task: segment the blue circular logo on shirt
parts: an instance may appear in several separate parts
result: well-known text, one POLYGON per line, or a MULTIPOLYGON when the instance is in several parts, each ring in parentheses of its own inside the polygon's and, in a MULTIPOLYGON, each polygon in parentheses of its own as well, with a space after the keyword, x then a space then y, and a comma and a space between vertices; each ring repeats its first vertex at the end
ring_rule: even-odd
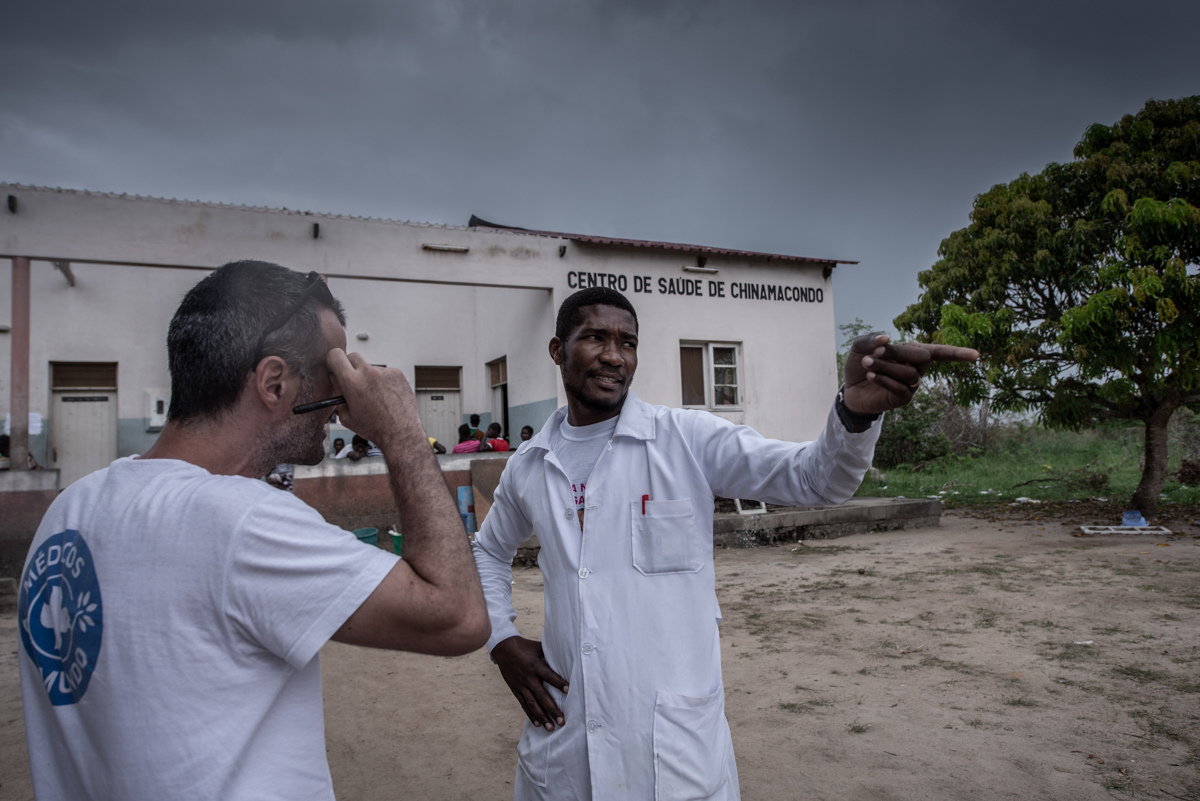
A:
POLYGON ((54 706, 73 704, 81 700, 86 692, 100 652, 103 624, 101 595, 92 557, 85 540, 78 531, 69 529, 50 537, 40 545, 30 559, 22 577, 19 593, 18 608, 21 641, 26 652, 38 667, 42 681, 54 706))

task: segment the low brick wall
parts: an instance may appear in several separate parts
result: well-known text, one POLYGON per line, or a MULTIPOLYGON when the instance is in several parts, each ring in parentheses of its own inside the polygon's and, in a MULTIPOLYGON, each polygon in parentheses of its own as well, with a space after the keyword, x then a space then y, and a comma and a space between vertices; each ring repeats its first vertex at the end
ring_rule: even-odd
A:
POLYGON ((43 516, 57 495, 58 470, 13 471, 0 471, 0 577, 18 577, 30 545, 43 516))
MULTIPOLYGON (((294 491, 296 496, 317 510, 330 523, 349 530, 365 527, 376 527, 382 533, 399 524, 399 515, 391 489, 386 465, 381 457, 355 461, 330 459, 317 466, 296 466, 294 474, 294 491)), ((472 485, 471 462, 505 460, 510 453, 489 453, 485 454, 449 454, 436 457, 457 508, 457 487, 472 485)), ((391 547, 386 538, 380 536, 380 547, 391 547)))

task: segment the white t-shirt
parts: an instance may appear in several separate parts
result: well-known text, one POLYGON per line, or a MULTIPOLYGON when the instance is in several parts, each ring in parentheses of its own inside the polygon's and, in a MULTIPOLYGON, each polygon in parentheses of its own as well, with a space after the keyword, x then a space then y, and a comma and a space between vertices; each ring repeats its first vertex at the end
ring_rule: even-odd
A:
POLYGON ((551 433, 549 446, 566 473, 571 486, 574 507, 582 529, 586 496, 586 483, 606 444, 611 440, 619 418, 615 417, 587 426, 576 427, 569 424, 565 418, 560 426, 551 433))
POLYGON ((36 797, 50 799, 333 799, 326 754, 318 651, 377 586, 398 560, 393 554, 359 543, 352 534, 326 523, 314 509, 258 480, 214 475, 185 461, 125 459, 75 482, 52 503, 35 536, 19 587, 20 669, 29 758, 36 797))

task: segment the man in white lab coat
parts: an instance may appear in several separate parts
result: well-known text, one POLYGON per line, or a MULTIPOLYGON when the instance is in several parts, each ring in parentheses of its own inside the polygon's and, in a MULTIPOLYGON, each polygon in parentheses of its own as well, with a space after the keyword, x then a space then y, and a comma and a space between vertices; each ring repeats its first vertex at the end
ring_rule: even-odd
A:
POLYGON ((629 389, 637 366, 638 324, 632 304, 614 289, 590 288, 571 295, 561 306, 549 354, 560 369, 568 399, 532 440, 523 443, 507 464, 474 550, 493 627, 488 649, 529 719, 518 747, 515 799, 739 799, 738 777, 724 706, 712 548, 713 494, 793 505, 837 504, 852 496, 870 464, 883 412, 908 403, 931 360, 975 360, 976 351, 933 345, 893 345, 877 334, 857 339, 847 360, 844 383, 818 440, 800 444, 775 441, 708 413, 645 404, 629 389), (518 545, 535 531, 545 586, 545 628, 541 643, 519 636, 511 596, 511 565, 518 545))

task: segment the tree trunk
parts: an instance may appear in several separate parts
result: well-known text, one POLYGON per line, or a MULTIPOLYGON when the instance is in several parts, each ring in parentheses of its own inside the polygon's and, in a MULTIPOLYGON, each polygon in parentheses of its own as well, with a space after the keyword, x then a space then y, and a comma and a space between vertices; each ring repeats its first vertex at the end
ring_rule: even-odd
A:
POLYGON ((1132 508, 1137 509, 1147 518, 1156 515, 1158 499, 1166 480, 1168 467, 1168 423, 1178 404, 1174 398, 1159 403, 1145 420, 1144 466, 1142 476, 1131 501, 1132 508))
POLYGON ((987 434, 989 411, 989 397, 985 396, 980 404, 979 417, 979 422, 981 434, 981 450, 986 452, 987 446, 987 434))

